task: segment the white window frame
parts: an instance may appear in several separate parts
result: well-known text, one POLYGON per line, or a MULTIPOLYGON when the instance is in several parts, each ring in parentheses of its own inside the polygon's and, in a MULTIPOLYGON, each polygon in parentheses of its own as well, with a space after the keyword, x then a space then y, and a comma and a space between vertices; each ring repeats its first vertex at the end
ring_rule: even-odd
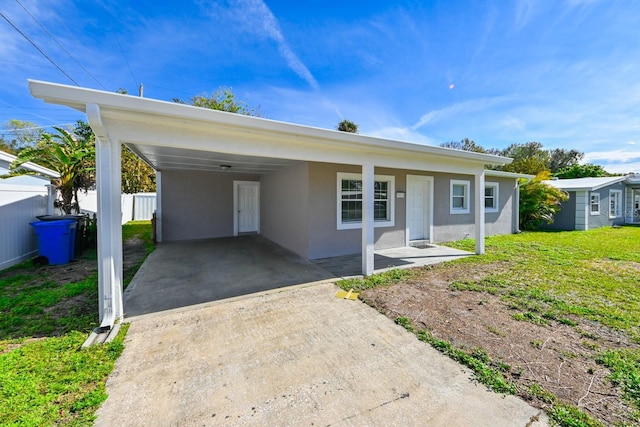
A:
POLYGON ((456 180, 452 179, 450 182, 450 214, 468 214, 470 211, 470 181, 466 180, 456 180), (453 191, 454 187, 459 185, 464 187, 463 203, 463 207, 454 207, 454 193, 453 191))
MULTIPOLYGON (((336 209, 337 217, 337 230, 352 229, 358 229, 362 228, 362 222, 342 222, 342 180, 362 180, 362 175, 357 173, 352 173, 338 172, 337 175, 336 209)), ((374 220, 374 228, 383 227, 393 227, 395 224, 395 176, 381 175, 374 175, 374 182, 387 182, 388 208, 388 220, 374 220)))
POLYGON ((609 218, 622 218, 622 190, 609 190, 609 218))
POLYGON ((483 200, 485 208, 485 213, 495 213, 499 212, 499 182, 485 182, 485 194, 483 200), (493 188, 494 193, 493 196, 494 203, 494 207, 490 208, 486 208, 486 198, 487 200, 486 191, 487 188, 493 188))
POLYGON ((600 193, 598 193, 592 192, 591 194, 590 192, 589 205, 589 209, 590 215, 595 216, 600 215, 600 193), (594 206, 597 206, 597 210, 595 212, 593 209, 594 206), (594 204, 594 200, 595 198, 595 202, 594 204))

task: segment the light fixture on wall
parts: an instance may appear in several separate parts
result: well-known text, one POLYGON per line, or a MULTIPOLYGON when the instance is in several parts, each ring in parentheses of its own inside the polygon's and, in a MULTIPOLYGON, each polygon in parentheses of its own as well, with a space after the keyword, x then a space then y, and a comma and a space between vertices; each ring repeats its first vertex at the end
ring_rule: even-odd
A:
POLYGON ((224 165, 220 165, 220 168, 224 171, 226 171, 230 169, 231 167, 230 165, 222 164, 224 165))

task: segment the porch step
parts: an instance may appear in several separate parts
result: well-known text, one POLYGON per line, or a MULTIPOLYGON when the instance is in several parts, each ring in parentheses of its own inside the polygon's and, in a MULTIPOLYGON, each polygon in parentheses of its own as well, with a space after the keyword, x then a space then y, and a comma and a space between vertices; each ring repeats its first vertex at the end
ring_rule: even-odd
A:
POLYGON ((421 248, 430 247, 432 246, 429 241, 430 240, 413 240, 409 242, 409 246, 412 247, 421 248))

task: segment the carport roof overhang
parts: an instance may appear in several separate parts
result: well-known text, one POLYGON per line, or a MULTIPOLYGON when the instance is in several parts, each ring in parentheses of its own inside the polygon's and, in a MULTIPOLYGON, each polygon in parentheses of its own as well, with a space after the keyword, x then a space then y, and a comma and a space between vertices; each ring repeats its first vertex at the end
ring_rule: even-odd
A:
MULTIPOLYGON (((29 80, 29 87, 33 96, 49 103, 65 105, 85 113, 96 136, 96 170, 98 201, 98 282, 101 326, 110 327, 123 318, 122 293, 122 240, 120 194, 121 166, 120 143, 126 144, 158 170, 165 168, 195 168, 195 159, 199 159, 198 167, 219 169, 218 161, 237 157, 239 162, 255 160, 259 163, 269 163, 276 169, 273 159, 279 159, 280 163, 307 161, 360 165, 362 170, 362 271, 365 275, 373 273, 374 230, 373 193, 375 166, 422 171, 453 173, 475 176, 474 193, 476 201, 484 196, 485 165, 503 165, 512 162, 509 158, 430 146, 310 127, 184 105, 83 88, 29 80)), ((476 253, 484 253, 484 209, 475 209, 476 253)))
POLYGON ((277 159, 291 161, 312 161, 349 164, 371 163, 376 166, 442 172, 473 174, 486 165, 502 165, 510 163, 510 158, 373 137, 305 126, 207 109, 181 104, 77 87, 30 80, 29 87, 33 96, 49 103, 62 104, 86 113, 88 104, 97 105, 106 138, 126 144, 157 170, 198 168, 206 170, 209 166, 218 170, 220 162, 233 160, 233 156, 246 156, 235 161, 256 159, 256 163, 281 164, 277 161, 271 162, 262 159, 277 159), (207 163, 198 152, 211 153, 207 163))

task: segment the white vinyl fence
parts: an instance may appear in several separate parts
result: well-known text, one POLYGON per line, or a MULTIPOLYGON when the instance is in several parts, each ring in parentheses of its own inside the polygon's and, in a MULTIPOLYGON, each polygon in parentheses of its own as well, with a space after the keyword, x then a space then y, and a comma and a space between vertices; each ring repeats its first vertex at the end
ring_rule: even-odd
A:
MULTIPOLYGON (((121 194, 122 225, 132 220, 150 220, 156 208, 156 193, 137 193, 135 194, 121 194)), ((78 193, 79 202, 82 212, 92 215, 98 213, 97 200, 97 196, 96 191, 88 191, 87 193, 81 192, 78 193)))
MULTIPOLYGON (((37 255, 37 238, 33 227, 28 224, 37 220, 36 216, 47 214, 48 198, 48 190, 46 186, 6 185, 0 185, 0 270, 21 262, 37 255)), ((156 193, 151 193, 122 194, 122 224, 132 220, 150 220, 156 208, 156 193)), ((82 192, 78 194, 80 206, 82 211, 91 215, 98 214, 96 191, 90 191, 86 194, 82 192)), ((61 212, 53 212, 57 214, 61 212)))
POLYGON ((0 270, 11 266, 37 255, 37 239, 34 231, 28 223, 37 221, 36 216, 47 214, 47 187, 43 186, 9 185, 0 185, 0 270))

